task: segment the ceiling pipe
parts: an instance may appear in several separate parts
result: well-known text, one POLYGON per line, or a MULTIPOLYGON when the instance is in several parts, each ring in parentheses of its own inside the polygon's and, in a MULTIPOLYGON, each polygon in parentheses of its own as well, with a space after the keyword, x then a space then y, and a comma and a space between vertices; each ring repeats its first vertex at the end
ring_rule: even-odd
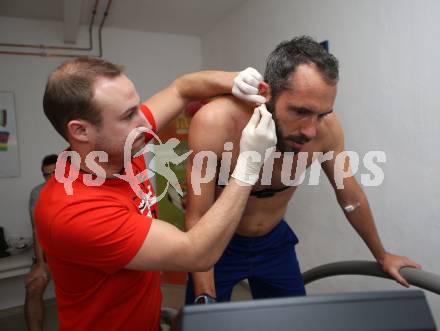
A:
POLYGON ((102 29, 105 21, 108 15, 111 3, 112 3, 112 0, 108 0, 106 8, 102 18, 101 23, 98 30, 99 52, 99 57, 102 57, 103 53, 102 48, 102 29))
POLYGON ((0 46, 10 47, 29 48, 48 49, 71 50, 75 50, 88 51, 92 50, 93 46, 93 39, 92 30, 98 4, 99 4, 99 0, 95 0, 95 4, 94 8, 92 12, 92 15, 89 27, 89 47, 83 47, 61 46, 57 46, 39 45, 27 44, 5 43, 0 43, 0 46))
MULTIPOLYGON (((10 47, 31 48, 47 49, 66 50, 85 51, 89 51, 93 50, 93 25, 97 10, 99 0, 95 0, 95 5, 93 10, 92 15, 91 21, 89 27, 89 47, 78 47, 56 46, 37 45, 27 44, 16 44, 0 43, 0 46, 10 47)), ((81 56, 81 54, 68 54, 40 52, 32 52, 10 51, 0 51, 0 54, 9 55, 18 55, 46 57, 61 57, 68 58, 81 56)), ((108 0, 106 8, 98 30, 99 46, 99 55, 88 55, 94 57, 102 57, 102 30, 105 21, 108 15, 110 7, 112 0, 108 0)))
POLYGON ((44 52, 40 53, 36 52, 28 52, 10 51, 0 51, 0 54, 9 55, 25 55, 29 56, 48 57, 73 57, 71 58, 77 57, 82 55, 74 54, 66 54, 48 53, 44 52))

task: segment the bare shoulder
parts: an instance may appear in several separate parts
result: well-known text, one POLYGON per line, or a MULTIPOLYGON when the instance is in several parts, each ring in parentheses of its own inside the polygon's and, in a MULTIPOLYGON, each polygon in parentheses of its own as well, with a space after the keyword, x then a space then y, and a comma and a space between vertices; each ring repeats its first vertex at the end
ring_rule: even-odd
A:
POLYGON ((191 122, 191 125, 202 125, 210 128, 233 129, 235 123, 243 117, 243 114, 249 112, 249 106, 245 103, 231 96, 221 96, 223 97, 216 98, 204 105, 194 116, 191 122))
POLYGON ((193 148, 197 145, 201 148, 220 146, 223 148, 224 142, 234 140, 240 137, 241 133, 249 118, 251 113, 249 109, 249 105, 238 100, 231 96, 222 96, 211 101, 203 106, 194 116, 191 121, 189 131, 189 141, 193 148))
POLYGON ((324 118, 320 125, 320 129, 319 136, 323 143, 324 149, 328 151, 333 150, 337 150, 343 148, 344 142, 344 136, 343 129, 340 122, 335 113, 331 113, 324 118))

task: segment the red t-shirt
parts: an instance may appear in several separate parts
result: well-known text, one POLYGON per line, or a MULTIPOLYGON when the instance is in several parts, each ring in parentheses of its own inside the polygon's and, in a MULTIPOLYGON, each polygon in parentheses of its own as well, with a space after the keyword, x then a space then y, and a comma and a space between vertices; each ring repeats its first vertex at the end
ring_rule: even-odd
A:
MULTIPOLYGON (((154 199, 141 200, 133 191, 128 182, 117 178, 106 179, 103 185, 98 187, 86 186, 83 182, 84 173, 80 172, 78 178, 72 183, 73 195, 67 194, 62 183, 58 182, 54 176, 49 180, 40 194, 35 213, 36 225, 39 240, 44 251, 55 284, 60 330, 159 330, 161 297, 160 276, 158 271, 137 271, 124 269, 139 250, 148 233, 153 217, 157 217, 157 206, 155 197, 150 181, 145 181, 141 186, 143 191, 154 199)), ((141 156, 131 160, 134 173, 143 171, 146 167, 144 158, 141 156)), ((150 111, 145 107, 140 108, 156 132, 155 123, 150 111)))

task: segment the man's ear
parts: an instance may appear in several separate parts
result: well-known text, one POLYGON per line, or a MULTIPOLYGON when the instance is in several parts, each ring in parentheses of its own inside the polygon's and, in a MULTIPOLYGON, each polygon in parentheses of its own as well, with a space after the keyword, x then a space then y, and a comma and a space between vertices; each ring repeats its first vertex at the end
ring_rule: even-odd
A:
POLYGON ((86 121, 82 120, 72 120, 68 122, 67 127, 67 135, 72 139, 81 142, 89 142, 91 137, 90 138, 91 130, 91 124, 86 121))
POLYGON ((267 102, 269 102, 271 98, 271 89, 269 85, 265 82, 261 82, 259 85, 259 94, 265 97, 267 102))

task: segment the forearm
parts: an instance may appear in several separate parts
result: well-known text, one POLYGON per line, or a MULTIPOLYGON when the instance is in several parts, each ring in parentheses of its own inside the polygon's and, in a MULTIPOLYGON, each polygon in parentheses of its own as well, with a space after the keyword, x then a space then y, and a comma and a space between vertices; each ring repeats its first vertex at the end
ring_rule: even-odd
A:
POLYGON ((36 257, 37 261, 37 263, 45 261, 44 260, 44 253, 42 249, 40 243, 39 245, 38 237, 35 230, 33 214, 34 213, 34 209, 32 208, 30 208, 30 216, 32 228, 33 242, 34 256, 36 257))
POLYGON ((216 293, 214 273, 214 268, 212 268, 205 272, 194 272, 192 273, 194 288, 195 296, 201 295, 202 294, 207 294, 214 298, 216 297, 216 293))
POLYGON ((192 73, 184 75, 178 78, 171 84, 176 90, 182 99, 188 102, 194 100, 206 99, 223 94, 230 94, 233 86, 233 79, 237 76, 238 72, 208 71, 202 71, 200 72, 192 73))
POLYGON ((209 71, 202 71, 181 76, 174 81, 165 89, 156 94, 146 101, 145 103, 152 113, 156 123, 157 130, 159 131, 166 126, 183 111, 188 103, 193 100, 205 99, 232 92, 233 81, 237 73, 233 72, 209 71))
POLYGON ((187 233, 191 246, 192 254, 198 262, 198 266, 197 271, 205 270, 213 266, 220 257, 231 238, 240 220, 245 207, 252 187, 247 185, 245 186, 239 184, 237 180, 231 178, 229 183, 220 196, 213 205, 187 233))
MULTIPOLYGON (((194 287, 195 297, 204 293, 216 298, 215 280, 214 275, 214 267, 208 270, 203 272, 192 272, 192 279, 194 287)), ((198 212, 197 215, 191 215, 191 211, 186 215, 185 222, 185 227, 187 232, 194 227, 200 220, 200 216, 198 212)))
POLYGON ((359 204, 357 208, 350 212, 345 211, 346 216, 350 223, 368 247, 376 260, 381 261, 385 253, 385 251, 376 228, 373 216, 366 197, 363 195, 357 199, 359 204))
POLYGON ((38 238, 35 234, 34 236, 34 250, 35 256, 37 260, 37 263, 45 263, 44 252, 39 243, 38 238))
POLYGON ((32 234, 33 240, 33 244, 34 256, 38 258, 39 250, 41 250, 41 247, 40 249, 37 241, 36 234, 35 230, 34 223, 32 215, 31 216, 32 234))

